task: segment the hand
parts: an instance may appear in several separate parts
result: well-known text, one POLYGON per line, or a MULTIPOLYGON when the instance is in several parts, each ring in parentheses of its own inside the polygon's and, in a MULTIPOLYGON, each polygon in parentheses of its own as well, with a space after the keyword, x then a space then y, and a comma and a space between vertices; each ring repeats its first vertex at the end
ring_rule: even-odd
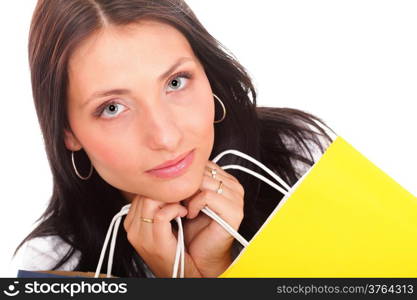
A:
POLYGON ((203 213, 200 212, 206 205, 228 223, 237 231, 243 219, 244 195, 244 189, 236 178, 222 169, 215 163, 208 161, 207 165, 201 185, 200 190, 189 198, 183 201, 188 209, 187 218, 191 218, 184 221, 184 238, 187 250, 197 266, 203 277, 217 277, 225 271, 232 261, 231 253, 234 237, 215 221, 203 213), (217 194, 220 179, 224 183, 222 184, 223 194, 217 194), (217 170, 214 180, 208 168, 213 168, 217 170))
MULTIPOLYGON (((124 221, 124 227, 127 233, 128 240, 152 271, 156 277, 172 277, 172 274, 176 251, 177 243, 176 231, 172 229, 171 221, 178 216, 182 217, 187 214, 187 209, 179 203, 166 203, 137 195, 132 201, 129 211, 124 221), (154 223, 148 223, 141 220, 141 217, 154 219, 154 223)), ((184 277, 202 277, 193 260, 188 253, 184 253, 185 266, 184 270, 184 277)))

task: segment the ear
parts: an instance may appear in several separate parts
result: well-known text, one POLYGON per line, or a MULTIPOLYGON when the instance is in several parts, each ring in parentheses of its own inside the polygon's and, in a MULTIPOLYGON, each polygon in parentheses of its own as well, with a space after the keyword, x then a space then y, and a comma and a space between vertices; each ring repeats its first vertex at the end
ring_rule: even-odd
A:
POLYGON ((64 128, 65 138, 65 144, 67 149, 73 151, 77 151, 81 149, 82 147, 78 140, 72 132, 72 131, 65 129, 64 128))

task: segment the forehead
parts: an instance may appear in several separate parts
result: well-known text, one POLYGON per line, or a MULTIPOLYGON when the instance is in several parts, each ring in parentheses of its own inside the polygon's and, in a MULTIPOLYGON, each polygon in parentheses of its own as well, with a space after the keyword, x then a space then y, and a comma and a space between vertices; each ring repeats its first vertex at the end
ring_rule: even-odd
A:
POLYGON ((102 28, 92 34, 78 46, 72 54, 69 61, 69 73, 90 68, 97 68, 101 66, 115 67, 135 64, 139 62, 142 66, 151 65, 163 65, 171 63, 173 59, 183 55, 194 57, 192 49, 184 35, 174 27, 164 23, 153 20, 141 20, 140 22, 127 25, 110 25, 102 28))

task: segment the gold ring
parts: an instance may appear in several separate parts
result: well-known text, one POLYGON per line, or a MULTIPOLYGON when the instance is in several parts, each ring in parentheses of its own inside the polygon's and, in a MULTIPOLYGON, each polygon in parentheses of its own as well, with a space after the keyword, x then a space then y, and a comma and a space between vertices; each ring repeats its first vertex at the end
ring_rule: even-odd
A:
POLYGON ((154 220, 150 218, 145 218, 141 217, 141 221, 149 223, 154 223, 154 220))
POLYGON ((222 188, 223 183, 220 179, 219 183, 220 182, 219 186, 217 190, 217 192, 218 194, 222 194, 223 193, 223 189, 222 188))

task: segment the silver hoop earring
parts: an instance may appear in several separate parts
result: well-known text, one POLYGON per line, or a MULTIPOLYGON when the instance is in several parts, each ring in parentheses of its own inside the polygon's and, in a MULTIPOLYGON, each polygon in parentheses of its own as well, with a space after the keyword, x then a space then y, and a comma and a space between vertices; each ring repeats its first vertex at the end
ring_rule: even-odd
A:
POLYGON ((218 96, 213 93, 213 95, 220 103, 223 109, 223 115, 221 119, 219 120, 215 120, 214 123, 219 123, 223 121, 225 119, 226 115, 226 109, 223 103, 219 98, 218 96))
POLYGON ((88 176, 86 177, 81 176, 78 171, 75 165, 74 156, 74 151, 70 151, 73 153, 71 155, 73 167, 77 176, 81 179, 83 180, 87 180, 91 177, 93 169, 92 163, 90 166, 90 171, 88 176))

